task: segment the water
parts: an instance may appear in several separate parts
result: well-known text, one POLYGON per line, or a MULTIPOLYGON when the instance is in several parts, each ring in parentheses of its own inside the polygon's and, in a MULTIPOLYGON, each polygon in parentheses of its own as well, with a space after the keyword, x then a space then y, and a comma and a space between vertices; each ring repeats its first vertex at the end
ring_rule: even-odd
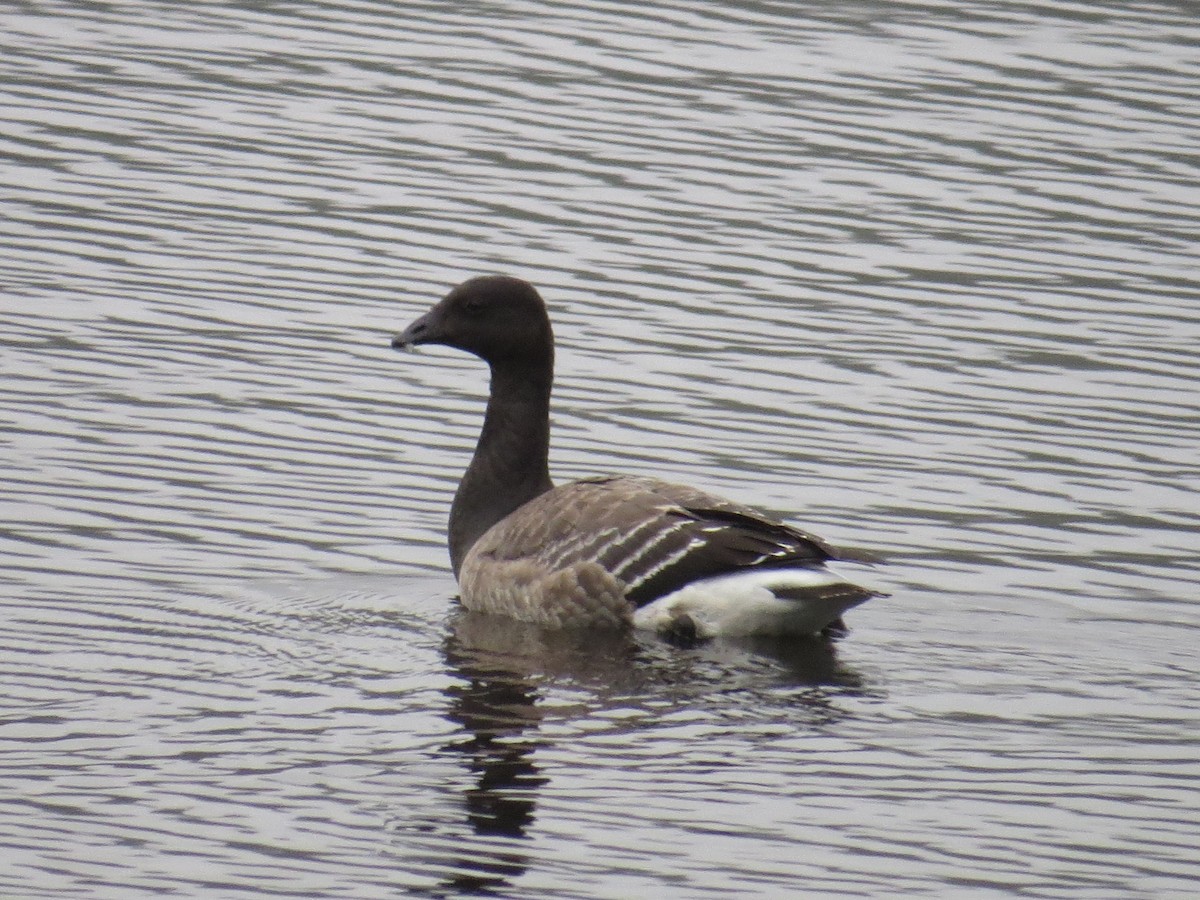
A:
POLYGON ((12 897, 248 896, 901 896, 1186 897, 1200 876, 1200 692, 1197 688, 1200 291, 1197 286, 1200 30, 1190 3, 670 4, 80 3, 21 2, 0 9, 0 224, 3 327, 0 657, 0 893, 12 897), (789 516, 835 542, 873 549, 890 564, 853 575, 892 595, 854 611, 850 638, 831 648, 724 642, 680 650, 641 636, 583 639, 479 622, 455 609, 443 544, 444 513, 478 428, 484 375, 477 363, 444 351, 398 357, 387 340, 462 277, 492 270, 529 276, 551 302, 560 345, 552 459, 559 479, 610 471, 665 474, 789 516))

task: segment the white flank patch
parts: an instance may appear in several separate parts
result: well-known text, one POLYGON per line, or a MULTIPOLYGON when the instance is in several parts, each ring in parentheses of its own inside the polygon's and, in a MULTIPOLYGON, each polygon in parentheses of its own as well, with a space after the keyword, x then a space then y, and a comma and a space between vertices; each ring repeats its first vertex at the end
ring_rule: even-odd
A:
POLYGON ((670 629, 679 616, 688 615, 695 624, 697 637, 711 637, 719 635, 797 635, 816 633, 841 615, 843 611, 861 602, 861 598, 824 596, 822 588, 845 583, 845 579, 824 568, 781 568, 754 570, 715 577, 693 582, 638 609, 634 615, 635 627, 659 631, 670 629), (812 597, 796 599, 776 597, 776 589, 812 590, 812 597))

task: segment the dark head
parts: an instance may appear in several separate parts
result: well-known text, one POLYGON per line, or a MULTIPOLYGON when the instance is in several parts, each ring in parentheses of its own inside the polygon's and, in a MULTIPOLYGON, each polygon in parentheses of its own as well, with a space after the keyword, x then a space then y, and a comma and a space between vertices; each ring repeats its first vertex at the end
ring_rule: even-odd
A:
POLYGON ((392 346, 398 350, 424 344, 438 344, 467 351, 495 366, 513 364, 539 366, 553 365, 553 337, 545 305, 534 287, 526 281, 508 276, 494 275, 473 278, 454 288, 444 299, 392 340, 392 346))

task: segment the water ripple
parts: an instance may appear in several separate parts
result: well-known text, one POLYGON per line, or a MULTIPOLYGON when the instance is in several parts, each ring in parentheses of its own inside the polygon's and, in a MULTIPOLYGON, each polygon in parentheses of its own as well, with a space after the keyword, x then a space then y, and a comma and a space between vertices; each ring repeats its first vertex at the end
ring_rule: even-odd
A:
POLYGON ((0 670, 9 697, 0 718, 1 893, 24 897, 192 894, 358 897, 416 893, 747 895, 997 892, 1080 897, 1189 896, 1195 879, 1196 689, 1197 290, 1197 26, 1188 4, 649 4, 406 4, 370 2, 81 5, 57 1, 12 3, 0 15, 3 349, 0 670), (460 615, 452 603, 444 546, 445 510, 478 430, 485 371, 455 353, 396 357, 387 339, 464 275, 497 269, 533 278, 552 306, 560 346, 552 460, 561 479, 607 471, 663 473, 735 496, 890 560, 861 576, 893 596, 859 609, 840 648, 729 644, 683 649, 635 638, 578 641, 460 615))

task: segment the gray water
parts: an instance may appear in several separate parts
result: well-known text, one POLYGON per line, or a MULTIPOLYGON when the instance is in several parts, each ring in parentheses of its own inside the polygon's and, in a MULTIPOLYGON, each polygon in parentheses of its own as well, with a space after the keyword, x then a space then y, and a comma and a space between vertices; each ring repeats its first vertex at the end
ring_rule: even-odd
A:
POLYGON ((0 895, 7 897, 788 896, 1192 897, 1200 880, 1199 449, 1200 24, 1194 3, 730 3, 8 2, 0 7, 0 392, 0 578, 0 895), (607 471, 660 474, 726 494, 888 560, 853 577, 891 594, 857 609, 837 646, 728 641, 681 649, 641 636, 557 636, 475 619, 456 609, 442 540, 448 502, 478 431, 486 374, 476 361, 444 351, 399 357, 388 339, 459 280, 495 270, 531 278, 550 302, 560 343, 552 463, 559 480, 607 471))

